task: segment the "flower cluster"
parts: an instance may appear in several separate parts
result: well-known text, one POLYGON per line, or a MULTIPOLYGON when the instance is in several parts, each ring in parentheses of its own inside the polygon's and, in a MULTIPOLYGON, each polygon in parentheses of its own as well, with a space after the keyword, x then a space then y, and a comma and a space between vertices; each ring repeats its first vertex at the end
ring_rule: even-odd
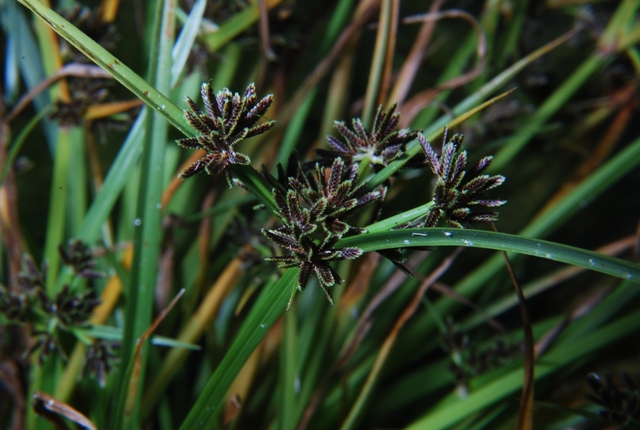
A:
POLYGON ((46 264, 39 268, 30 256, 24 255, 22 271, 18 275, 16 288, 10 289, 0 284, 0 314, 9 322, 24 324, 29 327, 32 343, 26 354, 31 355, 39 351, 39 362, 43 362, 51 352, 57 352, 62 358, 66 357, 58 339, 60 329, 66 331, 87 325, 95 307, 100 303, 93 284, 94 280, 103 275, 95 269, 95 262, 89 249, 81 241, 72 241, 65 247, 59 247, 62 263, 71 268, 73 275, 70 283, 64 285, 53 295, 48 294, 45 288, 47 277, 46 264), (86 280, 86 285, 82 286, 80 279, 86 280))
MULTIPOLYGON (((104 20, 99 8, 90 9, 92 8, 76 5, 69 10, 61 11, 60 14, 86 35, 98 43, 105 49, 111 52, 115 50, 116 44, 119 38, 116 26, 112 23, 104 20)), ((61 54, 65 63, 83 63, 90 64, 93 62, 66 40, 62 39, 60 42, 60 48, 61 54)))
MULTIPOLYGON (((108 101, 110 80, 88 77, 70 76, 66 78, 71 99, 67 101, 56 100, 50 118, 56 120, 63 125, 80 125, 83 121, 88 108, 108 101)), ((114 51, 118 36, 116 28, 113 24, 103 20, 98 9, 77 6, 68 11, 62 11, 61 15, 108 51, 114 51)), ((63 38, 60 42, 60 48, 62 59, 65 64, 77 63, 82 64, 89 64, 93 63, 85 55, 63 38)), ((96 121, 101 130, 106 127, 119 128, 129 123, 128 119, 102 118, 96 121)))
POLYGON ((242 97, 237 93, 233 94, 226 88, 215 95, 209 83, 203 83, 201 90, 201 94, 204 101, 206 112, 202 112, 190 98, 185 99, 190 109, 185 111, 184 115, 186 120, 199 134, 194 138, 184 138, 177 141, 180 146, 193 150, 204 149, 206 154, 179 174, 182 179, 190 177, 203 170, 210 174, 215 174, 224 171, 230 187, 233 183, 229 169, 232 164, 246 165, 251 162, 248 156, 234 150, 234 146, 242 140, 264 133, 276 123, 272 120, 257 124, 269 108, 273 100, 273 96, 269 95, 258 101, 254 84, 250 84, 242 97))
POLYGON ((625 425, 631 421, 636 421, 640 420, 640 384, 625 372, 622 372, 623 387, 618 387, 613 381, 611 375, 607 375, 605 382, 597 373, 590 373, 587 378, 589 384, 595 395, 590 394, 586 394, 587 398, 605 409, 599 412, 600 416, 606 420, 614 423, 618 425, 625 425))
POLYGON ((449 367, 456 379, 459 390, 466 390, 472 377, 483 374, 489 371, 506 366, 514 359, 522 355, 524 348, 522 342, 510 342, 500 337, 496 337, 494 341, 483 347, 479 347, 467 334, 463 332, 459 324, 448 318, 446 322, 446 329, 442 334, 444 348, 450 356, 451 361, 449 367))
POLYGON ((507 201, 487 199, 484 197, 486 192, 499 186, 505 181, 504 176, 498 175, 491 176, 481 173, 489 167, 493 157, 489 156, 481 159, 476 166, 473 172, 474 176, 465 181, 467 158, 467 152, 461 149, 463 136, 459 134, 454 135, 447 143, 447 133, 445 129, 444 138, 444 145, 440 157, 433 149, 422 134, 418 134, 418 138, 426 157, 426 161, 431 170, 437 176, 437 181, 433 191, 433 205, 421 226, 433 228, 441 217, 450 225, 457 228, 469 228, 475 223, 490 223, 496 221, 498 215, 495 211, 475 212, 473 207, 482 206, 491 208, 503 205, 507 201))
POLYGON ((96 378, 101 387, 105 387, 107 374, 114 368, 114 362, 118 360, 118 356, 114 350, 121 348, 119 342, 111 342, 102 340, 98 340, 88 347, 86 355, 86 360, 82 372, 84 374, 88 374, 96 378))
POLYGON ((76 275, 82 278, 89 279, 94 279, 103 277, 103 273, 95 270, 96 262, 91 251, 88 246, 79 240, 71 240, 66 248, 60 245, 58 248, 62 262, 73 269, 76 275))
POLYGON ((327 173, 324 168, 317 163, 313 173, 305 171, 294 152, 288 162, 287 175, 281 173, 278 179, 265 172, 265 176, 273 187, 272 193, 279 210, 277 214, 282 224, 278 229, 263 230, 263 234, 277 245, 289 251, 289 255, 270 257, 266 260, 280 263, 280 267, 299 267, 298 287, 301 291, 306 285, 312 272, 315 272, 328 299, 333 304, 333 300, 328 288, 343 281, 328 262, 343 259, 354 259, 363 254, 359 248, 333 248, 337 241, 347 232, 362 233, 362 229, 350 225, 344 221, 358 209, 382 199, 384 195, 383 189, 367 192, 363 186, 356 185, 358 180, 357 165, 347 166, 341 158, 336 158, 327 173))
POLYGON ((418 132, 407 129, 397 129, 400 117, 395 104, 390 109, 385 111, 380 106, 375 117, 371 132, 367 131, 359 118, 353 119, 352 124, 353 130, 349 129, 344 122, 336 121, 334 125, 342 137, 342 141, 332 136, 327 136, 327 141, 333 150, 317 149, 316 152, 325 165, 339 157, 349 164, 368 162, 377 172, 402 155, 406 144, 416 138, 418 132))
MULTIPOLYGON (((331 149, 316 149, 317 159, 303 164, 295 152, 290 156, 286 168, 278 164, 276 178, 263 168, 263 175, 270 186, 274 204, 272 208, 280 223, 274 228, 262 230, 263 235, 285 252, 266 258, 284 268, 299 267, 298 289, 303 290, 314 272, 329 301, 333 303, 329 288, 343 281, 330 264, 335 261, 358 258, 364 251, 354 247, 341 248, 336 246, 343 236, 361 234, 366 231, 350 220, 356 212, 366 206, 374 204, 378 207, 367 213, 368 221, 376 220, 388 188, 368 189, 366 182, 359 183, 359 175, 368 165, 377 173, 405 153, 406 145, 417 137, 425 151, 427 163, 438 179, 433 196, 433 205, 425 220, 411 221, 398 227, 433 226, 442 218, 455 227, 469 227, 474 223, 490 222, 497 219, 497 214, 491 211, 477 213, 473 208, 501 206, 505 201, 485 199, 484 194, 502 183, 505 177, 481 174, 491 163, 491 157, 484 157, 476 167, 473 178, 465 181, 467 153, 460 148, 463 136, 455 135, 448 143, 446 136, 442 155, 438 155, 418 131, 398 128, 400 116, 394 104, 389 110, 378 107, 371 129, 367 130, 360 119, 353 119, 351 129, 337 120, 335 126, 342 138, 326 136, 331 149)), ((210 174, 224 171, 230 187, 232 183, 230 168, 234 164, 249 165, 249 156, 235 151, 234 146, 243 139, 265 132, 274 125, 274 120, 258 123, 273 101, 271 94, 258 101, 253 84, 249 85, 243 96, 233 94, 226 88, 214 95, 210 86, 204 83, 201 92, 207 112, 201 111, 191 99, 186 98, 190 109, 185 111, 185 118, 198 132, 198 136, 177 140, 179 145, 192 149, 204 149, 206 154, 179 175, 184 179, 204 170, 210 174)), ((411 273, 402 265, 404 257, 398 248, 377 251, 406 273, 411 273)), ((250 168, 238 167, 237 172, 249 172, 250 168)))

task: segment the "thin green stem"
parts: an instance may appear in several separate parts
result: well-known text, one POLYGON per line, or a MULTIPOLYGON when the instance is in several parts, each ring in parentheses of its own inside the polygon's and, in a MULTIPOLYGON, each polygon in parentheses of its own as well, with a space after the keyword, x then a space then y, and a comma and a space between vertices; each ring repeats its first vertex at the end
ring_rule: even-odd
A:
POLYGON ((4 163, 0 168, 0 186, 2 185, 10 169, 17 157, 20 150, 26 141, 29 135, 47 113, 49 113, 50 108, 46 107, 33 116, 31 119, 21 131, 12 144, 4 163))
POLYGON ((77 138, 77 134, 81 130, 76 128, 65 128, 59 128, 58 138, 56 144, 54 156, 54 167, 51 185, 49 212, 45 245, 45 259, 48 265, 48 274, 46 282, 47 293, 51 296, 55 293, 57 276, 60 265, 60 257, 58 251, 58 247, 63 241, 65 228, 68 188, 69 165, 71 154, 72 139, 77 138))
POLYGON ((280 422, 280 429, 285 430, 293 430, 296 428, 295 415, 297 401, 296 400, 297 346, 297 319, 294 311, 284 313, 283 319, 284 323, 283 340, 280 352, 281 356, 280 361, 281 382, 280 387, 282 395, 282 401, 279 408, 280 414, 279 418, 280 422))
POLYGON ((378 233, 390 230, 399 226, 416 220, 426 215, 435 202, 431 201, 427 203, 414 208, 370 225, 366 227, 367 233, 378 233))
POLYGON ((214 418, 214 413, 220 406, 228 389, 245 362, 276 320, 285 310, 291 289, 297 281, 298 269, 288 269, 276 284, 265 288, 243 323, 231 346, 207 383, 203 391, 180 428, 183 430, 201 428, 211 428, 212 424, 210 421, 214 418))
POLYGON ((392 0, 383 0, 380 12, 380 16, 375 48, 367 88, 363 110, 363 124, 368 128, 372 123, 376 108, 376 103, 378 99, 381 86, 385 60, 391 28, 392 6, 392 0))
MULTIPOLYGON (((157 275, 157 264, 160 251, 161 209, 161 202, 164 183, 163 178, 163 167, 168 129, 168 124, 160 114, 155 112, 147 117, 141 169, 141 179, 139 187, 134 234, 134 252, 126 305, 126 316, 121 357, 122 368, 126 369, 131 361, 138 340, 151 323, 157 275)), ((175 0, 167 0, 158 4, 156 11, 156 27, 154 33, 154 48, 150 53, 149 76, 159 91, 168 92, 170 84, 171 49, 173 45, 175 26, 174 12, 175 0)), ((122 423, 122 428, 133 428, 138 426, 140 410, 139 406, 142 394, 148 351, 148 344, 142 347, 140 368, 137 374, 137 381, 128 381, 124 372, 120 381, 120 400, 118 410, 125 412, 122 423), (133 405, 131 411, 123 410, 125 401, 133 405), (134 392, 129 391, 131 386, 137 387, 134 392), (135 396, 132 402, 128 400, 131 396, 135 396)), ((119 413, 116 420, 122 419, 119 413)))

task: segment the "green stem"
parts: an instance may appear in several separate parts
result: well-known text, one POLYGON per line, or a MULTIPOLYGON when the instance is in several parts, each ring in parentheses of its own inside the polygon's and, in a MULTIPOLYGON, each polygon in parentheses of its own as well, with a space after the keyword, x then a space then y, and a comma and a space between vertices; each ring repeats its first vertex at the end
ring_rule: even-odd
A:
POLYGON ((58 245, 62 243, 64 236, 68 188, 67 178, 69 173, 69 164, 71 156, 71 151, 72 139, 77 138, 77 134, 80 130, 76 128, 68 128, 64 127, 59 129, 58 136, 55 148, 53 174, 51 185, 49 212, 45 245, 44 255, 48 265, 46 288, 48 294, 51 298, 56 291, 56 281, 60 263, 60 257, 58 251, 58 245))
POLYGON ((29 122, 28 122, 14 141, 4 163, 0 168, 0 186, 2 185, 20 150, 31 132, 44 116, 49 113, 51 107, 46 107, 33 116, 29 122))
POLYGON ((390 230, 404 224, 415 220, 426 215, 435 202, 431 201, 427 203, 396 215, 370 225, 366 227, 367 233, 378 233, 390 230))
MULTIPOLYGON (((130 278, 126 298, 126 315, 121 356, 121 369, 127 369, 130 365, 137 342, 146 329, 150 326, 157 278, 157 267, 160 250, 161 232, 161 201, 164 184, 163 177, 163 167, 168 129, 168 124, 160 113, 155 112, 147 117, 139 189, 134 232, 134 252, 130 278)), ((170 79, 171 50, 175 31, 175 0, 165 0, 157 3, 153 48, 149 54, 150 65, 149 72, 150 79, 158 90, 165 93, 169 91, 170 79)), ((129 380, 126 373, 122 371, 119 383, 120 393, 115 424, 115 428, 134 428, 139 425, 140 403, 148 354, 148 342, 142 348, 139 373, 131 376, 138 380, 129 380), (125 411, 125 405, 129 405, 133 409, 125 411)))
POLYGON ((387 49, 391 26, 392 4, 392 0, 383 0, 380 12, 379 26, 377 35, 376 42, 365 99, 363 110, 363 123, 367 128, 371 125, 376 108, 375 107, 379 95, 387 49))
POLYGON ((228 389, 238 373, 255 348, 262 340, 272 325, 285 310, 291 289, 297 281, 298 269, 288 269, 276 284, 265 288, 242 325, 231 346, 207 383, 203 391, 180 428, 184 430, 190 430, 198 428, 212 428, 211 420, 214 418, 215 412, 220 406, 228 389))
POLYGON ((280 387, 282 396, 282 402, 280 405, 280 430, 293 430, 296 428, 295 415, 297 401, 296 386, 297 358, 297 320, 295 312, 291 311, 284 314, 283 319, 283 341, 280 349, 281 379, 280 387))

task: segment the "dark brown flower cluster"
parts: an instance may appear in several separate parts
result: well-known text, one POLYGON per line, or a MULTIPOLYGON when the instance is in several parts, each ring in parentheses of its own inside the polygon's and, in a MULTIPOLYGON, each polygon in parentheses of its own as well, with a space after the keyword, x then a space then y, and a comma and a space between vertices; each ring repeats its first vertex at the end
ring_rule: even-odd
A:
POLYGON ((59 244, 58 250, 60 254, 62 262, 73 269, 76 275, 82 278, 89 279, 94 279, 104 277, 103 273, 96 270, 96 262, 92 253, 88 246, 80 240, 71 240, 66 248, 60 245, 59 244))
MULTIPOLYGON (((69 10, 61 11, 60 14, 86 35, 110 52, 114 50, 119 37, 116 27, 113 23, 105 21, 101 13, 99 8, 92 9, 84 6, 76 5, 69 10)), ((62 57, 65 63, 73 62, 90 64, 93 62, 76 48, 64 39, 60 40, 60 49, 62 57)))
POLYGON ((617 387, 609 373, 604 380, 596 373, 590 373, 587 378, 589 384, 595 395, 591 394, 586 394, 587 398, 605 409, 599 412, 600 416, 606 420, 614 423, 618 425, 625 425, 634 420, 637 424, 640 419, 640 383, 623 371, 622 376, 623 387, 617 387))
POLYGON ((185 99, 190 109, 185 111, 184 116, 188 123, 197 130, 198 136, 191 138, 184 138, 177 141, 180 146, 193 150, 204 149, 206 154, 181 173, 180 177, 184 179, 190 177, 203 170, 210 174, 216 174, 223 171, 230 186, 233 184, 229 167, 234 164, 246 165, 251 162, 248 156, 234 150, 234 146, 242 140, 261 134, 273 127, 276 122, 271 120, 257 124, 269 108, 273 100, 273 96, 269 95, 258 101, 254 83, 250 84, 242 97, 237 93, 233 94, 226 88, 215 95, 209 83, 204 83, 201 90, 201 94, 204 101, 206 112, 201 111, 190 98, 185 99))
POLYGON ((458 386, 462 389, 466 389, 472 377, 483 374, 491 370, 506 366, 513 360, 522 355, 524 349, 521 342, 510 342, 498 337, 492 343, 480 348, 451 318, 446 320, 446 329, 443 334, 444 347, 451 357, 450 368, 456 378, 458 386))
POLYGON ((66 356, 58 340, 59 329, 66 331, 87 325, 95 307, 100 304, 92 281, 103 275, 95 269, 95 262, 89 249, 80 241, 71 241, 67 247, 59 247, 62 262, 73 270, 73 275, 69 284, 64 284, 56 294, 50 296, 45 289, 47 276, 46 265, 40 269, 29 255, 24 255, 22 271, 18 275, 18 281, 16 287, 12 289, 0 285, 0 313, 8 322, 28 325, 33 342, 26 355, 39 353, 39 361, 43 362, 51 352, 58 352, 64 359, 66 356), (86 286, 74 281, 85 278, 86 286))
POLYGON ((272 193, 279 210, 277 214, 282 224, 278 229, 263 230, 263 234, 277 245, 289 251, 289 255, 268 257, 268 261, 278 262, 281 267, 299 267, 298 288, 303 290, 314 271, 328 299, 334 303, 328 288, 343 281, 329 263, 340 259, 354 259, 363 254, 360 248, 343 248, 337 249, 333 246, 345 233, 360 233, 365 230, 349 225, 345 220, 357 210, 372 203, 381 201, 384 195, 384 189, 366 192, 363 186, 356 185, 358 180, 357 165, 347 166, 341 158, 336 158, 329 170, 317 164, 312 172, 305 171, 294 152, 288 163, 286 176, 280 167, 281 174, 278 180, 265 171, 265 176, 273 187, 272 193))
MULTIPOLYGON (((50 118, 56 120, 63 125, 80 125, 83 121, 88 108, 93 105, 104 103, 109 97, 108 87, 112 81, 98 78, 71 76, 66 78, 71 99, 68 101, 56 100, 50 118)), ((101 17, 98 9, 77 6, 68 11, 62 11, 61 15, 88 36, 109 51, 113 51, 118 37, 116 28, 112 23, 106 22, 101 17)), ((92 64, 91 60, 64 39, 60 43, 61 56, 65 64, 77 63, 84 64, 92 64)), ((122 120, 102 118, 95 123, 102 129, 106 127, 113 128, 121 128, 130 122, 127 118, 122 120)))
POLYGON ((118 359, 118 356, 115 350, 120 348, 120 343, 101 340, 97 340, 91 345, 87 349, 85 365, 82 372, 84 375, 88 374, 96 378, 100 386, 105 388, 106 382, 106 378, 109 372, 113 370, 114 364, 118 359))
MULTIPOLYGON (((366 183, 359 183, 359 174, 367 164, 377 172, 404 154, 408 143, 418 137, 426 155, 427 163, 438 179, 433 195, 433 206, 425 219, 403 224, 400 228, 420 226, 433 227, 442 217, 451 225, 461 228, 496 220, 498 215, 493 211, 477 212, 476 207, 494 207, 502 205, 505 201, 486 199, 484 194, 503 183, 504 177, 481 174, 491 163, 491 157, 485 157, 477 164, 473 178, 465 180, 467 153, 460 148, 463 136, 457 135, 447 142, 445 129, 445 144, 441 155, 437 155, 420 132, 398 128, 400 116, 395 105, 387 110, 379 107, 369 132, 360 119, 353 119, 351 130, 341 121, 334 124, 343 139, 327 136, 330 149, 316 149, 318 159, 302 164, 294 151, 285 168, 279 164, 277 178, 264 169, 262 174, 271 186, 274 204, 270 206, 281 223, 275 228, 261 230, 265 237, 285 251, 284 255, 270 256, 267 260, 279 263, 281 268, 299 267, 298 289, 303 290, 314 272, 328 299, 333 303, 329 288, 342 281, 331 265, 333 261, 358 258, 364 252, 357 248, 335 248, 342 236, 365 233, 364 229, 350 224, 349 218, 366 205, 377 204, 377 210, 369 211, 367 222, 375 221, 380 213, 380 206, 386 195, 387 188, 368 189, 366 183)), ((235 151, 234 146, 243 139, 265 132, 274 125, 274 120, 258 123, 273 101, 271 94, 258 101, 254 85, 250 85, 243 96, 233 94, 226 88, 216 94, 206 82, 201 90, 207 112, 200 111, 193 101, 187 98, 189 109, 184 114, 186 119, 198 132, 198 136, 177 141, 181 146, 192 149, 204 149, 206 154, 179 175, 184 179, 204 170, 210 174, 224 171, 228 182, 232 186, 231 165, 249 165, 249 156, 235 151)), ((378 251, 402 270, 409 273, 403 265, 404 257, 399 249, 378 251)), ((244 178, 256 185, 250 177, 243 174, 244 178)), ((251 171, 238 168, 236 173, 251 171)))
POLYGON ((505 180, 504 176, 498 175, 491 176, 481 173, 489 167, 493 157, 483 157, 472 172, 473 176, 465 181, 467 160, 467 152, 462 149, 463 136, 459 134, 454 135, 447 143, 447 133, 445 129, 444 138, 444 145, 440 157, 433 149, 422 134, 418 134, 418 138, 426 156, 426 161, 431 170, 437 176, 437 181, 433 191, 433 206, 421 226, 434 227, 442 216, 449 225, 458 228, 469 228, 475 223, 490 223, 497 220, 498 214, 493 211, 485 211, 479 212, 473 209, 479 207, 486 207, 491 208, 503 205, 507 201, 501 200, 487 199, 484 193, 501 185, 505 180))
POLYGON ((383 168, 403 154, 406 144, 416 138, 418 132, 407 129, 397 129, 400 117, 395 104, 390 109, 385 111, 380 106, 375 117, 371 132, 367 132, 359 117, 352 120, 352 131, 342 121, 336 121, 334 125, 344 140, 340 140, 332 136, 327 136, 327 140, 332 150, 317 149, 316 151, 323 164, 330 164, 332 160, 340 157, 348 164, 367 162, 373 167, 376 172, 383 168))

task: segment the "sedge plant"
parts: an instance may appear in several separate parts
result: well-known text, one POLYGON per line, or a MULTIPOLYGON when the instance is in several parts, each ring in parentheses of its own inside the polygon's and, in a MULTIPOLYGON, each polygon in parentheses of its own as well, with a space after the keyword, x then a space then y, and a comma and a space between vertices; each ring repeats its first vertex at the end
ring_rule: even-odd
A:
POLYGON ((404 427, 418 429, 562 428, 603 421, 633 428, 638 425, 638 385, 631 341, 640 326, 638 313, 640 266, 633 262, 637 217, 636 189, 640 142, 632 128, 640 66, 638 0, 625 0, 598 10, 549 1, 543 6, 514 1, 510 10, 491 0, 463 12, 436 0, 429 6, 386 0, 319 2, 264 0, 254 2, 154 1, 141 14, 132 4, 104 0, 98 9, 28 0, 0 4, 6 55, 0 129, 1 387, 0 420, 16 428, 48 428, 75 423, 86 428, 344 428, 404 427), (559 20, 546 30, 545 13, 559 20), (127 28, 127 17, 142 20, 127 28))

